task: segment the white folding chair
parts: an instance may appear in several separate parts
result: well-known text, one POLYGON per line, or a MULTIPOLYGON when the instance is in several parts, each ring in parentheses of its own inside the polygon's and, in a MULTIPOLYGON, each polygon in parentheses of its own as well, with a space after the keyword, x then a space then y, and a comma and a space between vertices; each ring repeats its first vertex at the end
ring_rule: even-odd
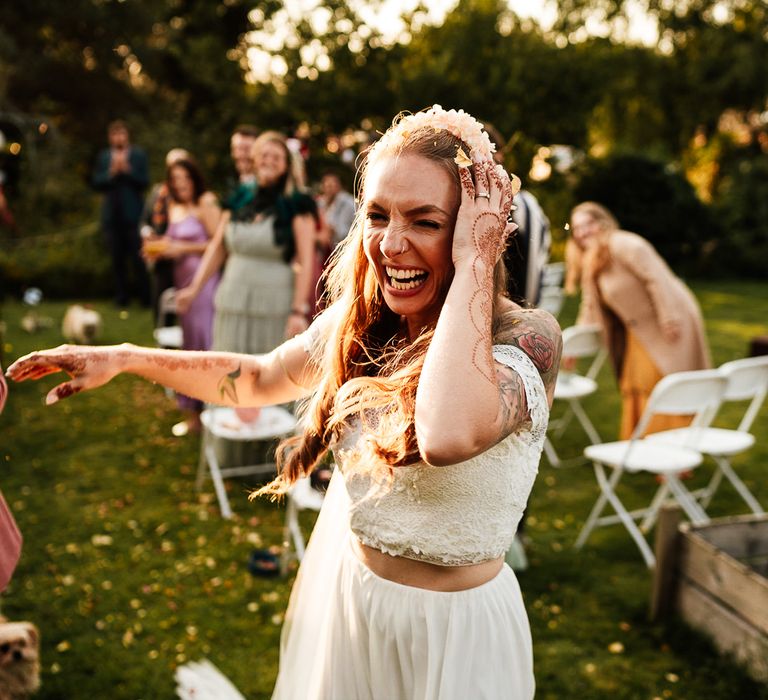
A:
POLYGON ((547 311, 557 318, 564 303, 564 297, 563 282, 565 270, 563 262, 558 263, 550 263, 544 266, 542 273, 541 285, 537 307, 547 311))
POLYGON ((541 282, 542 288, 553 287, 562 287, 565 275, 565 262, 554 262, 545 265, 542 272, 542 280, 541 282))
MULTIPOLYGON (((566 327, 562 335, 563 348, 561 356, 579 359, 593 358, 586 374, 580 374, 574 371, 561 371, 558 376, 554 392, 554 401, 567 401, 568 408, 561 418, 550 422, 549 429, 556 438, 560 438, 575 415, 592 444, 601 442, 600 436, 580 403, 582 399, 596 392, 598 387, 596 378, 607 357, 607 351, 603 343, 600 327, 592 325, 566 327)), ((563 467, 565 463, 559 456, 551 440, 547 437, 544 447, 544 451, 552 467, 563 467)), ((580 456, 574 461, 581 462, 580 456)))
POLYGON ((212 479, 222 515, 226 519, 233 517, 224 484, 224 478, 257 474, 274 474, 275 466, 274 462, 267 462, 260 464, 221 468, 217 458, 214 443, 216 437, 234 441, 267 441, 279 439, 293 433, 296 427, 296 419, 290 412, 279 406, 267 406, 262 408, 258 419, 252 423, 243 423, 231 407, 211 407, 204 410, 200 416, 203 428, 196 486, 200 490, 208 472, 212 479))
POLYGON ((648 438, 669 444, 690 446, 716 462, 716 468, 708 485, 703 489, 695 493, 702 507, 707 508, 725 476, 755 515, 761 515, 765 512, 757 500, 734 470, 730 462, 731 457, 749 450, 755 444, 755 437, 749 431, 768 393, 768 355, 726 362, 717 369, 728 380, 722 402, 750 401, 736 429, 712 427, 693 427, 664 431, 653 434, 648 438))
POLYGON ((557 317, 562 309, 565 297, 563 289, 559 287, 543 287, 541 291, 537 307, 546 311, 557 317))
POLYGON ((179 349, 183 347, 183 333, 180 325, 164 326, 167 315, 176 314, 175 288, 170 288, 163 291, 159 297, 158 304, 157 326, 153 331, 153 336, 158 346, 162 348, 175 349, 179 349))
POLYGON ((283 567, 286 566, 292 546, 296 559, 302 560, 305 550, 305 543, 298 519, 299 511, 308 510, 320 511, 324 498, 324 494, 312 487, 310 477, 305 477, 298 480, 287 493, 286 515, 283 534, 283 567))
POLYGON ((634 521, 644 518, 644 526, 650 527, 667 496, 671 494, 694 524, 703 524, 709 521, 708 515, 679 479, 680 472, 692 470, 702 462, 702 454, 684 444, 679 446, 642 438, 650 419, 655 415, 693 415, 693 426, 703 428, 708 426, 719 406, 726 388, 727 380, 718 369, 673 373, 660 380, 654 388, 638 424, 629 440, 592 445, 585 448, 584 455, 592 461, 600 493, 574 545, 581 548, 595 527, 622 523, 636 543, 648 567, 655 566, 655 557, 641 530, 634 521), (629 512, 615 491, 624 472, 634 473, 645 472, 661 476, 663 480, 648 507, 629 512), (616 515, 601 515, 609 502, 616 515), (613 470, 609 478, 605 468, 613 470))

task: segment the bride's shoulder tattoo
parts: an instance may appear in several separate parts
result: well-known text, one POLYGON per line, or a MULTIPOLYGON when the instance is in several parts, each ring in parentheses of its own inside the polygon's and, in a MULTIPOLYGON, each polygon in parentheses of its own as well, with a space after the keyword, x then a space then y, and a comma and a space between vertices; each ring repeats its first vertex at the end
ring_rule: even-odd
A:
POLYGON ((559 367, 562 348, 561 329, 553 316, 539 309, 509 311, 503 318, 501 326, 495 334, 494 343, 517 346, 529 356, 540 373, 545 384, 549 388, 555 381, 559 367))

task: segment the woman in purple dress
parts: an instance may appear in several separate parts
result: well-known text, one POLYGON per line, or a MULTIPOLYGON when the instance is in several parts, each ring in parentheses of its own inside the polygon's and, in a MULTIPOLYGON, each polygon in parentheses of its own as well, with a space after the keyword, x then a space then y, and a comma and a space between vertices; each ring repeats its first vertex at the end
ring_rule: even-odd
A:
MULTIPOLYGON (((174 285, 177 290, 188 286, 192 280, 221 217, 221 210, 214 194, 206 190, 202 175, 197 165, 190 159, 181 159, 173 163, 168 169, 167 184, 171 199, 168 211, 168 227, 164 237, 150 237, 144 244, 145 257, 172 259, 174 285)), ((214 309, 213 300, 219 278, 217 273, 209 279, 185 313, 179 315, 183 333, 183 348, 187 350, 208 350, 211 346, 214 309)), ((178 402, 180 409, 186 413, 186 420, 173 427, 174 435, 183 435, 190 431, 199 431, 202 403, 179 393, 178 402)))

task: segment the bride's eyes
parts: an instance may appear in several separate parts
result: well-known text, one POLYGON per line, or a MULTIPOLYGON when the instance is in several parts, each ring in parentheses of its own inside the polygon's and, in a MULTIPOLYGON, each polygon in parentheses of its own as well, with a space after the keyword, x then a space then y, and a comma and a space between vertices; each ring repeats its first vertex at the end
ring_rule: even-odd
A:
MULTIPOLYGON (((370 226, 385 226, 389 221, 389 217, 385 214, 378 211, 370 211, 366 213, 366 219, 370 226)), ((419 219, 414 221, 412 225, 417 228, 433 230, 433 231, 440 230, 442 226, 440 222, 432 219, 419 219)))
POLYGON ((375 211, 369 211, 366 215, 366 219, 372 224, 378 224, 385 223, 388 218, 384 215, 375 211))

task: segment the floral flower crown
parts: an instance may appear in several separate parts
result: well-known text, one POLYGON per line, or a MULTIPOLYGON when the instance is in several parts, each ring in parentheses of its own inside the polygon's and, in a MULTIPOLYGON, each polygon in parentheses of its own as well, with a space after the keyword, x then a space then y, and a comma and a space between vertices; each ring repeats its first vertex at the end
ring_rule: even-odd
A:
POLYGON ((470 151, 468 155, 459 147, 455 161, 460 167, 469 167, 473 164, 485 162, 493 162, 493 154, 496 148, 483 128, 482 124, 463 110, 445 110, 439 105, 434 105, 430 108, 414 114, 406 114, 395 121, 392 126, 385 134, 381 141, 387 142, 397 137, 407 137, 411 132, 423 128, 432 128, 436 131, 443 130, 447 131, 467 145, 470 151))

